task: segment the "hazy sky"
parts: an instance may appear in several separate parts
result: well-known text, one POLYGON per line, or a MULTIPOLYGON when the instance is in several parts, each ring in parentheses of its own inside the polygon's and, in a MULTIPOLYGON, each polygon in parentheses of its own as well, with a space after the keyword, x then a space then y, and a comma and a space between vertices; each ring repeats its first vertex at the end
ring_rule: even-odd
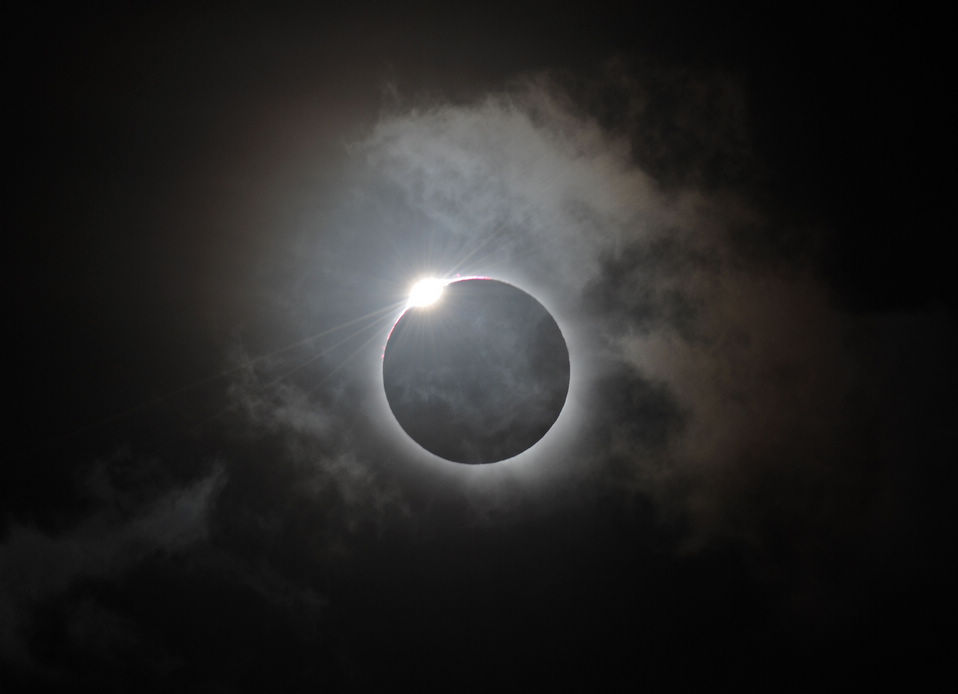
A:
POLYGON ((668 690, 709 685, 803 691, 865 680, 910 682, 944 673, 956 613, 948 567, 954 558, 955 310, 943 161, 950 127, 942 34, 935 19, 807 8, 772 16, 741 9, 617 4, 562 10, 542 3, 501 6, 307 9, 7 14, 4 42, 9 143, 7 200, 13 436, 0 481, 0 683, 11 688, 163 690, 459 688, 629 685, 668 690), (412 280, 431 272, 496 277, 525 289, 551 311, 568 342, 572 384, 560 420, 539 444, 513 460, 490 466, 458 466, 425 453, 404 435, 386 407, 380 372, 384 342, 412 280))

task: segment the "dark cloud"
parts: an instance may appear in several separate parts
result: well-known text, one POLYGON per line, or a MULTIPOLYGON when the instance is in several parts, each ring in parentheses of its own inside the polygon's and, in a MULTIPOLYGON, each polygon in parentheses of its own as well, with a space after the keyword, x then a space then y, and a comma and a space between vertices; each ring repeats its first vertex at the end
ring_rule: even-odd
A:
MULTIPOLYGON (((216 466, 209 475, 182 489, 175 489, 130 508, 123 494, 105 481, 105 464, 94 467, 89 483, 99 502, 96 512, 65 532, 52 535, 30 526, 10 525, 0 548, 0 575, 3 579, 0 606, 4 615, 2 635, 4 661, 29 664, 31 659, 24 640, 30 629, 34 610, 45 602, 66 592, 79 581, 93 579, 116 579, 144 560, 158 553, 176 553, 205 540, 208 532, 207 521, 215 497, 225 480, 222 466, 216 466)), ((107 641, 122 640, 126 623, 122 618, 108 614, 101 620, 94 620, 93 628, 105 630, 98 636, 107 641)), ((78 610, 100 610, 95 604, 77 605, 78 610)), ((86 647, 96 648, 98 644, 77 638, 86 647)), ((71 622, 82 634, 85 624, 71 622)))

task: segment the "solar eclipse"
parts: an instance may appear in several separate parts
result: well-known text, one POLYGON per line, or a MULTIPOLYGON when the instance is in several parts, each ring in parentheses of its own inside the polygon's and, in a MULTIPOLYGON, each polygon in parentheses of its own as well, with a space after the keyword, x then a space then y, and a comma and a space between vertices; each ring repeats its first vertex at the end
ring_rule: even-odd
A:
POLYGON ((429 279, 416 282, 406 308, 389 335, 383 358, 383 384, 390 409, 405 432, 424 449, 449 461, 470 464, 494 463, 517 455, 533 446, 548 432, 560 414, 568 392, 570 367, 568 350, 560 329, 548 311, 534 297, 507 283, 483 277, 448 281, 429 279))

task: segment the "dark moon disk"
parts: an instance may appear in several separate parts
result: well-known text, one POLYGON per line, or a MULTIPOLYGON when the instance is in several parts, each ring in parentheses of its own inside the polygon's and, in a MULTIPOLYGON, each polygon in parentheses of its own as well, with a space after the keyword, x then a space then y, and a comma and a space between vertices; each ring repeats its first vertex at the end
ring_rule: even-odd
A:
POLYGON ((471 464, 491 463, 513 457, 535 444, 554 424, 565 402, 569 384, 570 365, 566 343, 554 319, 535 298, 508 283, 487 279, 464 279, 448 283, 438 301, 427 306, 409 308, 396 323, 386 345, 383 364, 384 387, 389 406, 405 432, 425 449, 450 461, 471 464))

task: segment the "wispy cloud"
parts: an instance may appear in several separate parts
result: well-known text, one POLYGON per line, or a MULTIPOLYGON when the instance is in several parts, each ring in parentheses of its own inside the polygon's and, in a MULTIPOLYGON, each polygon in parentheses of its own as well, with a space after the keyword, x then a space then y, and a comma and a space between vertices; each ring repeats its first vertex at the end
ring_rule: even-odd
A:
MULTIPOLYGON (((215 465, 209 474, 186 486, 166 492, 129 517, 117 519, 114 508, 101 507, 74 527, 62 533, 49 533, 28 525, 13 524, 8 530, 0 549, 0 653, 5 660, 23 663, 30 662, 22 631, 28 624, 34 609, 43 601, 64 592, 77 581, 84 579, 114 578, 144 559, 157 553, 177 552, 207 539, 208 519, 217 494, 227 480, 223 465, 215 465)), ((89 481, 102 495, 113 496, 116 490, 104 487, 95 471, 89 481)))

